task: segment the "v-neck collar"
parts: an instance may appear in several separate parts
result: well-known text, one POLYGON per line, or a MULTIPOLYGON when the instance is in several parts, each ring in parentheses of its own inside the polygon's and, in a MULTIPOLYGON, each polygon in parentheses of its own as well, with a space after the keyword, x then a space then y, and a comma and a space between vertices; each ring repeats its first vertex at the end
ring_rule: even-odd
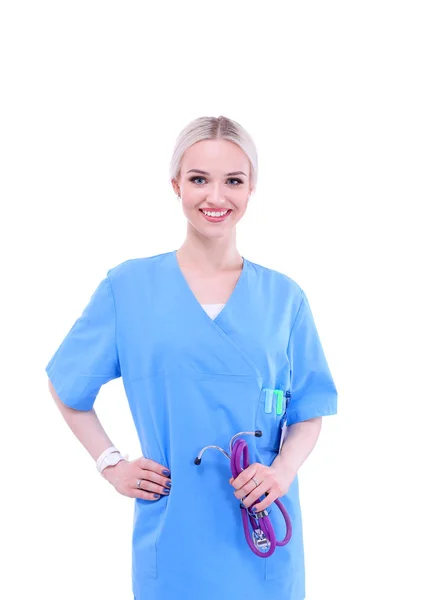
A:
POLYGON ((246 258, 242 256, 243 262, 242 270, 234 288, 222 309, 214 319, 211 318, 197 299, 186 279, 182 270, 178 262, 177 256, 176 254, 177 250, 174 250, 171 254, 174 266, 180 280, 180 284, 186 291, 187 295, 190 299, 192 307, 196 306, 196 310, 200 311, 208 321, 216 324, 227 312, 232 305, 242 286, 245 279, 248 267, 248 262, 246 258))

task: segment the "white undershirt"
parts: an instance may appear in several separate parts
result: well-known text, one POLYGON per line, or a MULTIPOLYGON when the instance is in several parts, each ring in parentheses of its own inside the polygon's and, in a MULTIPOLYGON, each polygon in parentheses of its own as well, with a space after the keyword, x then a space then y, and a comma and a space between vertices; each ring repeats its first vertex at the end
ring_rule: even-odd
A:
POLYGON ((216 317, 225 305, 224 303, 219 303, 221 304, 203 304, 201 305, 203 308, 212 319, 215 319, 216 317))

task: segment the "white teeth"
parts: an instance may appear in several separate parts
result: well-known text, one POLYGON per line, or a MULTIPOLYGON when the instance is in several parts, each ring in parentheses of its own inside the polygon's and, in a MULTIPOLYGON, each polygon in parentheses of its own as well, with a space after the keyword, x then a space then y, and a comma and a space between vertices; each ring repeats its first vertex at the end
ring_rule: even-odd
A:
POLYGON ((208 216, 215 217, 219 217, 224 215, 229 211, 227 210, 226 210, 222 212, 212 212, 203 210, 204 214, 205 214, 208 216))

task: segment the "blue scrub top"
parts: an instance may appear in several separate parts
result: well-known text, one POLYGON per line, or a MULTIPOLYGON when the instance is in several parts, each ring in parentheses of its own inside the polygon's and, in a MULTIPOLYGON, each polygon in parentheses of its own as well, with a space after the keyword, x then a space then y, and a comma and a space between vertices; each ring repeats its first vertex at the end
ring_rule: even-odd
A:
MULTIPOLYGON (((102 385, 121 376, 144 456, 167 466, 171 470, 172 491, 155 501, 135 499, 132 545, 132 579, 134 600, 161 600, 169 598, 188 600, 255 600, 260 597, 277 600, 303 600, 305 596, 305 574, 301 515, 297 476, 282 501, 292 520, 292 538, 288 544, 277 548, 270 558, 259 558, 247 546, 238 503, 228 480, 231 475, 229 460, 216 450, 206 451, 199 466, 193 463, 201 448, 212 443, 229 451, 229 440, 236 432, 262 430, 262 437, 243 436, 249 447, 250 461, 270 465, 279 452, 281 413, 267 403, 267 390, 290 391, 287 415, 289 425, 312 418, 335 414, 337 410, 337 391, 325 357, 306 295, 296 282, 284 274, 243 259, 243 270, 230 298, 215 319, 210 318, 193 294, 179 266, 175 251, 150 257, 129 259, 110 269, 93 294, 89 302, 48 363, 46 371, 60 399, 75 410, 91 410, 102 385)), ((269 515, 279 541, 285 537, 285 525, 281 512, 272 504, 269 515)))

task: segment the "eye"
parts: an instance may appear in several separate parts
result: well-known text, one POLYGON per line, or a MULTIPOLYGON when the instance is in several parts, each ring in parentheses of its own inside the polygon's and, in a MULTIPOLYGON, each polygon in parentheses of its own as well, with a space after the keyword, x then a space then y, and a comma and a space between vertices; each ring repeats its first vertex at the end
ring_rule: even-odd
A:
MULTIPOLYGON (((231 184, 235 187, 242 184, 243 182, 241 179, 237 178, 230 178, 226 181, 231 182, 237 182, 233 184, 231 184)), ((198 183, 197 180, 205 180, 205 178, 201 176, 194 176, 189 179, 189 180, 195 183, 198 183)), ((199 185, 201 185, 200 182, 199 185)))

